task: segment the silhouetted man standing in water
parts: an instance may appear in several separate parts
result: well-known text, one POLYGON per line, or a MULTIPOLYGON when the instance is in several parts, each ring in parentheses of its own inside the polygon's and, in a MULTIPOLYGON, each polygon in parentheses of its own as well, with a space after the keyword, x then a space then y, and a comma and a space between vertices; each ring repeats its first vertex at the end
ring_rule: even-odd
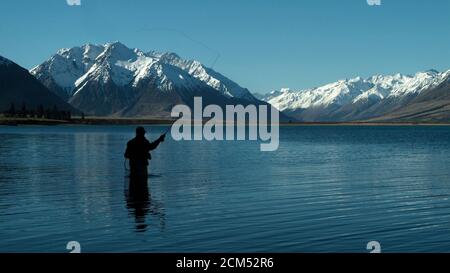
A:
POLYGON ((125 154, 125 158, 128 158, 130 161, 130 178, 142 180, 147 181, 148 173, 147 166, 149 165, 148 161, 151 160, 151 156, 150 151, 156 149, 161 142, 164 142, 165 138, 165 134, 161 135, 156 141, 150 143, 145 137, 146 130, 142 127, 136 127, 136 137, 128 142, 125 154))

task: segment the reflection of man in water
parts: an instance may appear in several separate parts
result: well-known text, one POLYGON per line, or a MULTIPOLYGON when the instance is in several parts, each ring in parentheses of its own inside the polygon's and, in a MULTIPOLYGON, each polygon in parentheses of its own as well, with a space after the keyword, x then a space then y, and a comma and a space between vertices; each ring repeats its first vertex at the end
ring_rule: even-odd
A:
POLYGON ((128 189, 125 189, 125 193, 127 208, 131 216, 133 216, 135 221, 136 227, 136 232, 145 232, 149 226, 146 220, 148 213, 153 216, 157 217, 159 220, 161 230, 164 230, 165 226, 165 219, 164 208, 162 203, 152 199, 151 196, 150 190, 148 186, 147 179, 135 178, 130 178, 129 186, 128 189))
POLYGON ((130 180, 129 188, 126 192, 127 203, 127 207, 129 211, 135 218, 137 231, 141 232, 146 231, 147 225, 145 220, 146 216, 150 209, 151 202, 149 190, 146 181, 134 181, 130 180))
POLYGON ((145 137, 146 130, 142 127, 136 127, 136 137, 129 141, 126 148, 125 157, 130 160, 130 177, 135 178, 137 177, 146 179, 148 176, 148 172, 147 168, 148 164, 148 160, 151 160, 151 156, 150 151, 156 149, 161 142, 164 142, 165 138, 165 134, 160 136, 156 141, 150 143, 145 137))

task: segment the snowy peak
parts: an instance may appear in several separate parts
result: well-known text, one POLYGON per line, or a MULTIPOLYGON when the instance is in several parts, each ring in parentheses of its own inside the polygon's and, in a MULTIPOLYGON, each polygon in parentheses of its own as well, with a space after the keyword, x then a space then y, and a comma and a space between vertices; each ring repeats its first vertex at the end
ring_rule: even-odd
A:
POLYGON ((337 106, 341 106, 369 101, 374 102, 383 100, 387 98, 403 97, 418 94, 427 89, 435 87, 444 81, 449 78, 449 71, 441 73, 435 70, 427 70, 429 71, 419 72, 412 76, 400 74, 390 75, 376 75, 365 79, 358 77, 352 79, 342 80, 316 88, 296 91, 288 90, 274 91, 266 95, 263 100, 272 104, 281 111, 294 111, 300 109, 307 109, 319 107, 325 108, 332 105, 337 106))
POLYGON ((67 48, 61 49, 47 61, 31 70, 30 73, 43 82, 48 79, 52 80, 60 87, 67 92, 69 96, 73 94, 77 80, 90 70, 95 63, 97 58, 104 50, 104 46, 87 44, 81 47, 67 48))
POLYGON ((103 46, 90 44, 87 44, 83 46, 84 51, 83 52, 83 58, 85 62, 92 62, 103 52, 104 48, 103 46))
POLYGON ((284 89, 279 92, 274 91, 270 93, 267 101, 272 104, 278 109, 283 111, 289 109, 303 109, 322 106, 328 106, 332 104, 343 105, 348 103, 363 92, 373 87, 373 84, 359 77, 347 80, 341 80, 337 82, 331 83, 321 87, 305 90, 295 91, 288 89, 284 89))
POLYGON ((194 60, 185 60, 181 58, 175 53, 166 53, 160 54, 155 52, 151 52, 152 56, 159 58, 162 62, 170 64, 179 68, 185 71, 191 75, 195 78, 205 83, 209 86, 218 91, 223 95, 229 97, 242 98, 250 100, 256 99, 251 94, 248 89, 243 88, 236 83, 227 78, 221 74, 217 72, 212 69, 205 66, 199 62, 194 60))
POLYGON ((152 81, 163 91, 169 91, 177 87, 186 88, 191 88, 201 85, 201 83, 194 83, 191 76, 182 70, 165 62, 162 58, 165 54, 155 55, 157 54, 148 55, 138 49, 130 49, 120 43, 106 44, 104 51, 96 58, 96 64, 83 76, 74 84, 77 87, 83 86, 85 81, 100 81, 105 84, 112 80, 116 86, 125 87, 127 86, 136 87, 148 81, 152 81))
POLYGON ((202 86, 212 88, 225 96, 251 100, 255 99, 247 89, 241 87, 237 84, 224 76, 194 60, 185 60, 174 53, 162 53, 151 51, 146 53, 138 49, 131 49, 119 42, 96 45, 89 44, 79 47, 68 48, 60 50, 48 60, 30 71, 36 77, 43 82, 52 82, 67 92, 68 97, 72 96, 85 86, 87 82, 94 81, 105 84, 111 82, 120 87, 128 87, 133 88, 144 84, 148 81, 158 84, 158 88, 163 91, 169 91, 175 88, 190 89, 202 86))
POLYGON ((104 50, 97 58, 97 61, 108 61, 109 63, 113 63, 117 61, 135 61, 139 55, 140 51, 136 49, 131 49, 119 42, 114 42, 116 43, 107 44, 105 45, 104 50))
POLYGON ((165 63, 169 63, 173 64, 183 62, 183 61, 180 56, 175 53, 169 52, 161 53, 155 52, 157 51, 153 51, 148 53, 149 55, 147 56, 151 56, 160 60, 165 63))

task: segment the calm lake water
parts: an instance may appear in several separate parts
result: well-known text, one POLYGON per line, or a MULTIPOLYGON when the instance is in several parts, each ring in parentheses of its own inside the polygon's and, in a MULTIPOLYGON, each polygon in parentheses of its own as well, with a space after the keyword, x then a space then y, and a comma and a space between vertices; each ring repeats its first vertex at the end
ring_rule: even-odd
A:
MULTIPOLYGON (((123 155, 126 143, 134 134, 134 126, 0 127, 0 252, 66 252, 67 241, 79 241, 83 252, 368 252, 365 247, 370 240, 380 241, 383 252, 450 252, 450 127, 332 127, 281 127, 280 132, 280 149, 276 152, 262 153, 258 142, 249 141, 231 142, 176 142, 169 137, 153 155, 148 198, 138 200, 129 194, 123 155)), ((154 139, 168 127, 151 125, 149 138, 154 139)))

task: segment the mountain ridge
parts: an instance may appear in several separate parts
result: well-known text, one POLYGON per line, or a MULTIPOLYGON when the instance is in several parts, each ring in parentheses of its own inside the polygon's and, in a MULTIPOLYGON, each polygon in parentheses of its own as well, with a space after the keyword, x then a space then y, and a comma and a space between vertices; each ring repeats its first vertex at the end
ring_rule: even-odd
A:
POLYGON ((73 114, 78 112, 78 110, 68 104, 61 99, 49 90, 24 68, 12 61, 4 57, 0 56, 0 112, 8 111, 13 105, 18 109, 23 106, 25 106, 27 110, 36 110, 41 106, 45 109, 53 109, 55 106, 58 110, 69 111, 73 114))
POLYGON ((87 44, 79 47, 61 49, 46 61, 29 71, 33 75, 51 90, 74 106, 91 115, 104 116, 134 116, 139 117, 148 116, 152 117, 159 116, 167 117, 170 113, 170 108, 176 104, 182 103, 189 104, 193 95, 202 96, 205 100, 221 105, 225 103, 235 104, 239 103, 246 104, 254 103, 259 104, 267 104, 258 100, 246 89, 219 73, 195 60, 184 60, 174 53, 159 53, 155 51, 145 52, 139 49, 132 49, 119 42, 100 45, 87 44))
POLYGON ((376 118, 380 118, 404 107, 413 102, 416 97, 425 92, 437 88, 442 84, 450 79, 450 70, 441 73, 435 70, 428 70, 423 72, 419 72, 414 75, 404 75, 399 73, 392 75, 376 75, 366 78, 357 77, 350 79, 342 80, 319 87, 297 91, 288 89, 276 90, 271 92, 259 98, 270 103, 275 107, 287 115, 302 121, 310 122, 321 121, 355 121, 370 120, 376 118))

